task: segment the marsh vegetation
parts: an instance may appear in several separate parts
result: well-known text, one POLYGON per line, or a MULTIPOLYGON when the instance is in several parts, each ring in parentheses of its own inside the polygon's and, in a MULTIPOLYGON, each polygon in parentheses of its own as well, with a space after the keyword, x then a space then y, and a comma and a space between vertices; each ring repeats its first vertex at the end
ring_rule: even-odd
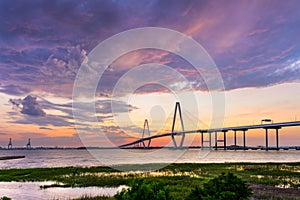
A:
MULTIPOLYGON (((46 168, 24 169, 6 169, 0 170, 0 181, 55 181, 55 184, 42 186, 43 188, 54 187, 85 187, 89 186, 114 187, 122 185, 126 185, 131 186, 135 181, 140 180, 147 185, 157 183, 161 184, 162 189, 166 185, 170 199, 187 199, 192 192, 200 192, 199 188, 202 188, 212 180, 223 174, 231 174, 247 184, 254 192, 253 196, 257 198, 266 199, 272 196, 278 199, 297 199, 300 195, 300 163, 231 163, 209 164, 203 164, 184 163, 180 164, 171 164, 159 170, 151 171, 151 164, 142 165, 144 171, 136 170, 141 168, 141 166, 133 165, 127 165, 128 169, 133 169, 127 172, 122 172, 113 168, 105 167, 82 167, 46 168)), ((83 197, 82 199, 113 199, 115 197, 83 197)))

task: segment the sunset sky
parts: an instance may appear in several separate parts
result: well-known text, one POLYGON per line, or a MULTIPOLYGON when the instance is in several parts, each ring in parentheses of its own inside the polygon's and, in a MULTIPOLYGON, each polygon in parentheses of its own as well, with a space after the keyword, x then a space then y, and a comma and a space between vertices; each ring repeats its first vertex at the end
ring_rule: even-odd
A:
MULTIPOLYGON (((0 2, 0 146, 6 148, 10 137, 14 146, 25 146, 29 137, 34 147, 47 146, 75 147, 84 145, 93 146, 109 146, 106 138, 95 134, 103 131, 113 143, 117 145, 131 141, 133 136, 138 137, 141 133, 144 119, 149 118, 151 134, 158 134, 165 131, 170 131, 176 96, 166 88, 156 85, 147 85, 130 94, 129 101, 116 100, 111 98, 115 87, 122 76, 137 66, 148 63, 155 63, 167 65, 181 74, 190 82, 198 104, 182 104, 186 129, 189 130, 189 120, 196 118, 198 122, 197 129, 210 127, 213 107, 210 93, 223 91, 208 91, 203 79, 188 62, 174 54, 162 50, 148 49, 137 50, 121 56, 112 63, 103 74, 97 88, 94 99, 83 99, 80 103, 83 115, 94 115, 84 110, 86 101, 93 101, 99 122, 95 124, 83 120, 75 127, 72 111, 72 98, 74 81, 82 63, 99 43, 118 33, 135 28, 150 27, 161 27, 177 31, 198 42, 207 52, 215 63, 222 77, 225 97, 225 115, 221 120, 224 127, 241 125, 260 124, 262 118, 271 118, 273 122, 300 121, 300 22, 299 1, 295 0, 280 1, 276 0, 239 1, 235 0, 223 1, 188 1, 148 0, 75 1, 71 0, 43 1, 22 1, 12 0, 0 2), (126 123, 119 127, 115 120, 115 116, 121 116, 125 113, 129 115, 133 123, 126 128, 126 123), (118 106, 112 114, 112 101, 118 106), (87 138, 88 143, 82 143, 80 137, 87 138), (199 111, 199 116, 193 112, 196 106, 199 111)), ((300 145, 300 127, 280 130, 280 145, 300 145)), ((264 130, 249 131, 248 145, 264 145, 264 130)), ((270 145, 274 145, 274 134, 271 130, 270 145)), ((171 140, 167 138, 163 141, 155 141, 155 146, 171 140)), ((200 145, 198 135, 193 144, 200 145)), ((181 87, 180 83, 173 82, 176 86, 181 87)))

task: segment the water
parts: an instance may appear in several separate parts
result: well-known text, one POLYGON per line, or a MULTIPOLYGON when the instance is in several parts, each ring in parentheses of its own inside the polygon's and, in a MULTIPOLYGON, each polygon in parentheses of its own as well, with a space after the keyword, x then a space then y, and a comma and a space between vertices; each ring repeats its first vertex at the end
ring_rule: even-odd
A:
MULTIPOLYGON (((206 150, 202 151, 198 149, 178 150, 165 149, 157 150, 125 150, 103 149, 87 151, 88 150, 77 150, 0 150, 0 156, 25 155, 26 157, 22 159, 8 160, 0 160, 0 169, 9 168, 26 168, 49 167, 83 166, 81 167, 126 164, 161 163, 199 163, 246 162, 300 162, 300 151, 294 150, 267 151, 260 150, 252 151, 222 151, 224 150, 212 151, 206 150)), ((112 196, 122 189, 122 187, 116 188, 89 187, 83 188, 57 188, 40 189, 39 185, 48 185, 52 182, 0 182, 0 196, 7 196, 13 199, 67 199, 78 198, 84 195, 94 196, 99 195, 105 195, 112 196)), ((160 164, 158 167, 162 167, 160 164)))
POLYGON ((126 186, 112 187, 89 187, 81 188, 77 187, 73 188, 54 188, 40 189, 40 185, 50 185, 55 182, 46 181, 48 182, 0 182, 0 197, 5 196, 9 197, 15 200, 28 199, 50 200, 55 199, 61 199, 59 200, 78 198, 84 196, 114 196, 117 192, 122 190, 126 186))
POLYGON ((0 150, 0 156, 17 155, 25 155, 26 157, 22 159, 8 160, 0 160, 0 169, 9 168, 26 168, 49 167, 81 166, 96 166, 124 164, 162 163, 170 163, 174 162, 179 163, 186 163, 233 162, 300 162, 300 151, 295 150, 266 151, 262 150, 234 151, 225 151, 221 150, 215 151, 202 151, 198 149, 190 149, 186 151, 182 150, 176 150, 162 149, 158 151, 156 150, 133 150, 119 151, 112 149, 102 149, 89 151, 85 150, 77 150, 72 150, 0 150))

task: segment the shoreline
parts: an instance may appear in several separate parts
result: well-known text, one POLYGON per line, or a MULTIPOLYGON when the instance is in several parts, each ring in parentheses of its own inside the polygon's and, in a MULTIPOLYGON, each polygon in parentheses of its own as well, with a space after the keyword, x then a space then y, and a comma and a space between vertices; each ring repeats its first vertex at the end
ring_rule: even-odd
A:
MULTIPOLYGON (((201 146, 187 146, 189 147, 184 146, 179 148, 171 147, 159 146, 156 146, 147 148, 141 147, 122 147, 124 148, 118 147, 33 147, 29 148, 25 147, 20 147, 6 148, 0 147, 0 151, 2 150, 6 151, 19 150, 103 150, 120 149, 127 150, 125 149, 132 150, 142 150, 163 149, 177 150, 188 149, 197 149, 201 150, 201 146)), ((238 150, 239 151, 246 151, 251 150, 249 151, 263 150, 274 151, 283 150, 287 151, 288 150, 300 150, 300 146, 280 146, 277 150, 277 147, 273 146, 269 146, 267 150, 264 146, 247 146, 245 147, 236 145, 238 146, 230 145, 232 146, 227 146, 224 150, 224 146, 220 146, 216 149, 214 145, 213 147, 212 145, 211 150, 223 150, 234 151, 238 150)))

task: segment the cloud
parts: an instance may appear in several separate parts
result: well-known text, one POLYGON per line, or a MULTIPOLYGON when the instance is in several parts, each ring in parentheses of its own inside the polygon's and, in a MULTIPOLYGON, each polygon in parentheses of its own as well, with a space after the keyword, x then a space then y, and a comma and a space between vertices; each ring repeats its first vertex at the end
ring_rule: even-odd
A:
POLYGON ((20 124, 28 124, 41 126, 45 126, 62 127, 73 127, 74 125, 74 123, 70 122, 68 118, 68 117, 57 116, 55 115, 50 115, 48 114, 47 116, 41 117, 38 118, 33 116, 27 115, 22 118, 14 119, 16 120, 11 121, 11 123, 20 124))
POLYGON ((0 85, 0 92, 5 93, 10 95, 21 96, 27 94, 32 91, 29 89, 24 87, 11 84, 9 85, 0 85))
MULTIPOLYGON (((6 112, 12 119, 11 123, 29 124, 40 125, 42 130, 52 126, 73 126, 72 107, 72 99, 73 85, 76 75, 81 63, 97 44, 114 35, 129 29, 148 26, 169 28, 183 33, 200 43, 209 53, 218 67, 223 77, 226 90, 247 87, 264 87, 269 85, 295 81, 299 81, 299 60, 300 46, 299 39, 300 31, 297 1, 291 0, 287 3, 282 1, 254 1, 250 3, 243 1, 229 1, 225 4, 215 1, 174 0, 171 4, 168 0, 154 1, 149 0, 141 1, 137 0, 127 1, 95 1, 91 0, 75 2, 71 0, 61 1, 57 0, 49 1, 28 1, 13 0, 9 1, 0 1, 0 78, 1 82, 0 93, 16 96, 9 102, 20 110, 20 116, 15 112, 6 112), (41 95, 67 98, 65 103, 50 102, 41 95), (37 99, 27 94, 40 95, 37 99), (28 96, 22 100, 17 98, 28 96)), ((152 62, 168 65, 183 75, 193 85, 195 90, 207 90, 204 80, 185 60, 171 53, 158 50, 146 49, 128 53, 111 64, 100 79, 96 93, 96 98, 100 97, 103 99, 95 102, 97 115, 100 123, 104 123, 112 119, 109 99, 118 80, 127 72, 138 65, 152 62)), ((166 88, 151 84, 138 89, 139 93, 170 92, 166 88)), ((127 112, 138 108, 121 101, 116 103, 116 112, 127 112)), ((78 110, 81 114, 82 121, 92 114, 84 102, 78 102, 78 110)), ((167 73, 163 78, 172 86, 183 89, 186 85, 174 80, 167 73)), ((110 126, 107 131, 119 131, 110 126)), ((79 126, 86 127, 89 123, 84 123, 79 126)))
POLYGON ((54 130, 51 128, 45 127, 41 127, 38 129, 45 130, 54 130))
POLYGON ((64 104, 57 104, 53 103, 42 97, 39 97, 39 101, 37 101, 37 97, 33 97, 30 95, 23 99, 10 99, 9 102, 17 108, 21 110, 22 116, 15 116, 18 114, 15 112, 7 112, 11 119, 10 123, 19 124, 31 124, 38 125, 40 130, 55 130, 55 127, 62 127, 69 126, 73 127, 75 123, 71 122, 73 120, 72 109, 72 104, 68 103, 64 104), (50 114, 54 111, 59 111, 64 114, 50 114), (48 112, 47 116, 44 110, 49 110, 49 114, 48 112))
MULTIPOLYGON (((131 3, 120 1, 87 1, 83 2, 63 1, 52 1, 48 2, 38 1, 30 1, 26 2, 16 1, 0 2, 0 16, 3 22, 0 27, 1 42, 0 51, 0 60, 1 80, 5 86, 1 87, 0 92, 21 96, 33 91, 40 92, 47 92, 58 96, 71 97, 73 84, 78 69, 85 56, 100 42, 113 35, 128 29, 146 26, 155 26, 169 28, 182 32, 196 40, 207 49, 224 75, 231 74, 236 76, 244 70, 249 71, 253 67, 276 63, 290 59, 280 53, 294 45, 293 49, 286 54, 290 56, 297 55, 300 50, 300 45, 294 41, 299 41, 300 29, 297 25, 298 13, 293 3, 288 4, 278 1, 273 2, 272 5, 264 1, 257 1, 250 3, 229 1, 226 5, 213 1, 172 1, 172 5, 167 1, 131 1, 131 3), (233 66, 229 71, 228 66, 233 66)), ((150 51, 146 54, 142 51, 137 51, 116 61, 102 79, 97 95, 109 96, 117 80, 127 71, 136 65, 149 62, 157 62, 170 65, 174 68, 184 71, 190 67, 177 62, 175 57, 166 53, 150 51)), ((252 82, 246 82, 237 76, 223 79, 228 90, 242 87, 253 86, 252 82), (241 82, 230 82, 235 79, 241 82)), ((186 73, 187 79, 195 82, 199 79, 193 75, 196 73, 186 73)), ((259 87, 265 86, 266 79, 253 85, 259 87)), ((278 83, 291 80, 286 76, 282 76, 278 83)), ((267 69, 262 71, 265 75, 269 73, 267 69)), ((195 89, 207 90, 202 86, 195 89)), ((246 74, 248 81, 252 74, 246 74)), ((202 85, 198 82, 194 85, 202 85)))
MULTIPOLYGON (((37 97, 33 97, 29 95, 23 99, 10 99, 9 102, 17 108, 21 110, 22 116, 16 116, 18 112, 8 112, 6 113, 12 117, 10 123, 21 124, 32 124, 40 126, 39 129, 44 130, 48 130, 55 129, 55 127, 68 127, 75 128, 75 124, 73 116, 73 109, 77 109, 77 112, 81 115, 77 115, 76 122, 77 127, 82 127, 93 126, 88 120, 90 116, 97 115, 98 122, 102 123, 113 118, 111 104, 113 100, 97 100, 91 103, 96 107, 96 113, 90 110, 90 103, 84 102, 73 102, 74 108, 71 103, 54 103, 42 97, 39 97, 39 102, 37 102, 37 97), (43 109, 45 109, 50 112, 47 115, 43 109), (51 112, 58 113, 59 110, 61 114, 51 114, 51 112)), ((120 101, 114 100, 114 110, 115 114, 127 112, 131 112, 133 110, 138 108, 127 103, 120 101)))
POLYGON ((110 141, 111 142, 116 146, 126 143, 135 139, 136 138, 131 136, 127 134, 125 134, 118 126, 114 126, 106 125, 105 126, 101 126, 101 128, 82 127, 77 129, 78 133, 78 135, 82 140, 86 146, 96 145, 97 146, 110 146, 108 142, 110 141))
POLYGON ((45 116, 46 114, 42 109, 38 102, 37 103, 36 97, 33 97, 29 95, 23 99, 22 102, 23 107, 22 108, 21 113, 33 116, 45 116))
MULTIPOLYGON (((110 100, 100 100, 96 101, 96 112, 99 113, 104 114, 108 114, 112 113, 112 107, 111 109, 112 103, 112 101, 110 100)), ((118 113, 129 112, 134 111, 132 110, 138 109, 138 108, 127 103, 120 101, 113 100, 114 110, 114 112, 118 113)))
POLYGON ((9 102, 15 106, 17 107, 21 107, 21 113, 26 115, 35 116, 45 116, 46 114, 42 109, 40 105, 37 101, 37 98, 30 95, 27 95, 23 100, 19 99, 10 99, 9 102))
POLYGON ((280 68, 275 71, 275 74, 281 74, 285 73, 294 74, 297 76, 299 76, 300 74, 300 58, 293 60, 286 61, 288 62, 282 67, 284 68, 280 68))
POLYGON ((76 147, 83 146, 83 145, 79 137, 75 134, 72 136, 60 136, 50 137, 44 136, 37 138, 33 138, 31 139, 31 143, 33 147, 45 146, 49 146, 68 147, 76 147))

